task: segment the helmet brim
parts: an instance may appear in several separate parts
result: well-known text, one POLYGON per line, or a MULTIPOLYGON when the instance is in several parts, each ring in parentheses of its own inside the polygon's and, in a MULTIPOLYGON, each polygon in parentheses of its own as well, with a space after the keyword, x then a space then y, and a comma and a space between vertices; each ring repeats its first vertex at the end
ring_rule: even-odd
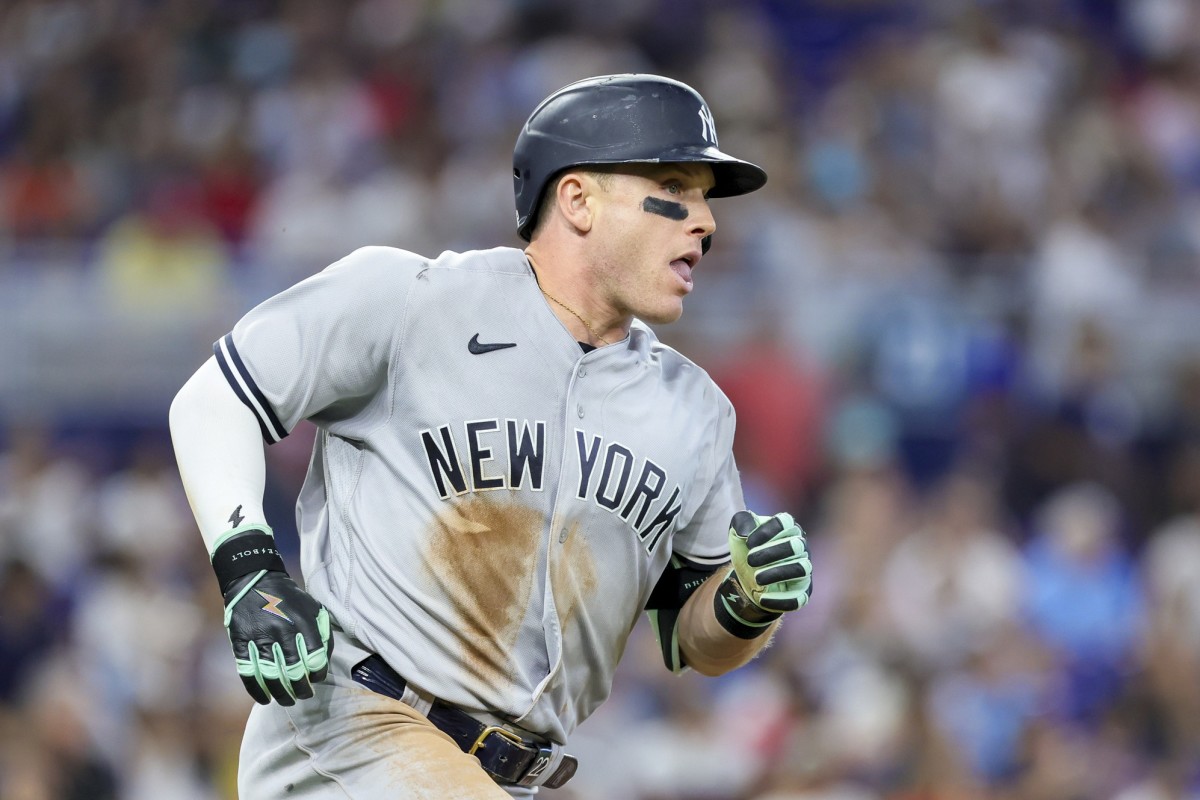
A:
MULTIPOLYGON (((743 195, 760 189, 767 182, 767 173, 759 165, 733 157, 712 146, 702 148, 688 147, 678 148, 657 154, 653 157, 634 157, 618 159, 596 159, 585 163, 590 164, 689 163, 707 163, 712 168, 715 185, 708 193, 708 197, 717 198, 743 195)), ((583 162, 575 166, 585 166, 583 162)))
POLYGON ((725 160, 709 162, 713 170, 715 184, 708 194, 709 198, 729 197, 747 194, 763 187, 767 180, 767 174, 762 168, 752 163, 726 156, 725 160))

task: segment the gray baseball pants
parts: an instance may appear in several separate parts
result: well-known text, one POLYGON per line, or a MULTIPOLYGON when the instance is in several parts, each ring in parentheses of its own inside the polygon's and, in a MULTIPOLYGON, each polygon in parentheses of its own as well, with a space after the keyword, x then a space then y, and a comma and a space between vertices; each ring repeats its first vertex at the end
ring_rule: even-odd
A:
POLYGON ((473 756, 465 754, 456 743, 410 705, 366 689, 349 677, 352 667, 371 654, 334 627, 335 645, 328 678, 314 686, 315 696, 287 708, 277 704, 255 705, 249 716, 240 751, 238 787, 240 797, 256 800, 505 800, 532 797, 537 790, 523 787, 502 787, 493 782, 473 756))

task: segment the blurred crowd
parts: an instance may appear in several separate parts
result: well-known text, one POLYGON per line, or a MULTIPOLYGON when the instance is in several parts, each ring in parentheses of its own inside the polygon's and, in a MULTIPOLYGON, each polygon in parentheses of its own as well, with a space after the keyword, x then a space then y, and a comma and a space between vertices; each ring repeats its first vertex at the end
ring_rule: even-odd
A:
MULTIPOLYGON (((816 573, 813 599, 754 664, 719 680, 667 674, 648 629, 635 630, 610 701, 575 734, 579 777, 545 797, 584 800, 1194 800, 1200 797, 1200 223, 1200 6, 1190 0, 607 0, 350 0, 7 0, 0 9, 0 278, 68 265, 68 278, 96 286, 113 314, 151 322, 245 307, 365 243, 422 251, 516 244, 508 169, 516 130, 540 97, 577 77, 650 70, 687 80, 711 101, 723 149, 764 165, 771 181, 749 198, 713 202, 719 228, 682 321, 659 334, 710 371, 738 409, 737 457, 752 509, 791 509, 809 532, 816 573)), ((162 413, 120 430, 0 416, 0 797, 13 800, 232 799, 240 730, 250 703, 232 669, 218 594, 171 459, 162 413)), ((304 473, 312 428, 306 426, 270 450, 269 514, 295 566, 290 505, 304 473)), ((208 355, 199 349, 180 380, 208 355)))

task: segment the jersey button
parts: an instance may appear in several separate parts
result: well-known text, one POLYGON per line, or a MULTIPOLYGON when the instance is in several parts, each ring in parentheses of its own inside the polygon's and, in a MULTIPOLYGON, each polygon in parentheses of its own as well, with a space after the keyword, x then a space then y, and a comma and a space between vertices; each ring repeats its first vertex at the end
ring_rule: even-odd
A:
POLYGON ((577 411, 578 417, 582 419, 584 416, 584 409, 582 405, 578 405, 577 411))
POLYGON ((568 534, 568 530, 565 526, 561 531, 558 540, 559 543, 563 543, 566 541, 568 534))
POLYGON ((578 371, 578 377, 583 378, 586 374, 586 368, 581 366, 578 371))

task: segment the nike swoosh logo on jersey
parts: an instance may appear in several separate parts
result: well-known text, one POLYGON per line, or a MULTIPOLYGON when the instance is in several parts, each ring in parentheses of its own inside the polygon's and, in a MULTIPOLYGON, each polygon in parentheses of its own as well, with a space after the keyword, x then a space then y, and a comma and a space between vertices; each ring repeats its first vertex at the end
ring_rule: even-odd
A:
POLYGON ((515 347, 517 343, 505 343, 501 342, 493 343, 479 343, 478 338, 479 334, 475 334, 468 343, 468 348, 471 353, 477 355, 508 348, 515 347))

